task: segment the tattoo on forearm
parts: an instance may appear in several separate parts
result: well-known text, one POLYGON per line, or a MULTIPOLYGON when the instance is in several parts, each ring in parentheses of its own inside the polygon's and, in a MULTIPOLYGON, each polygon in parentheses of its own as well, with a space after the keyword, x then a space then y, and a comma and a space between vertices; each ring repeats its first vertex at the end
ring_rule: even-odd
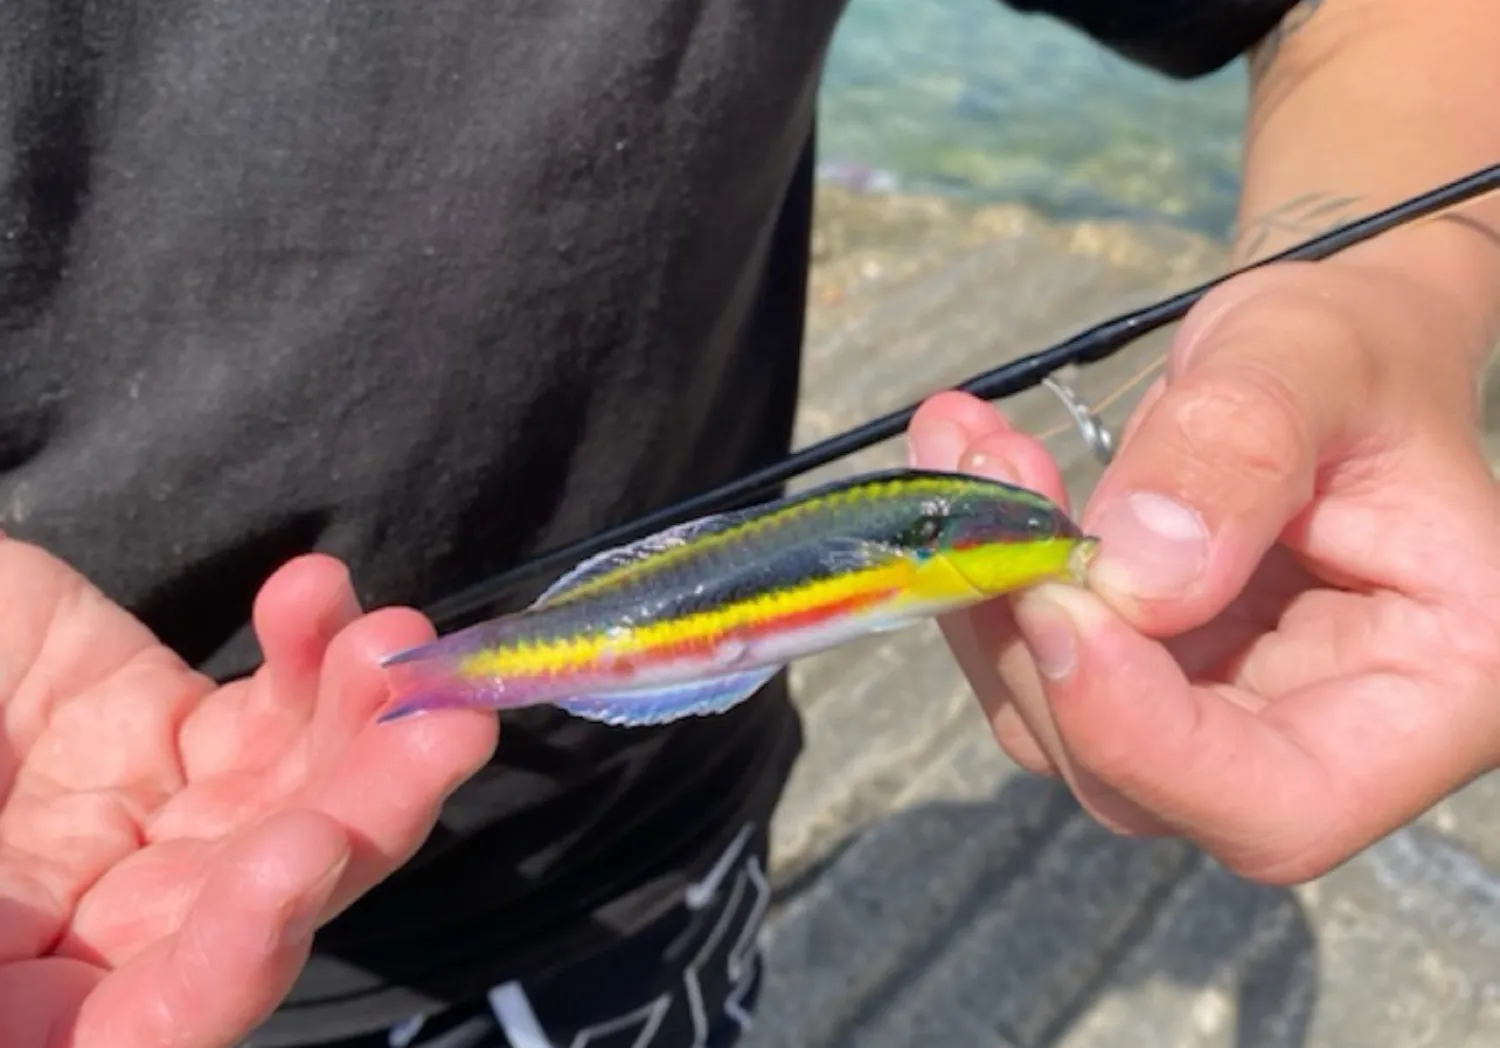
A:
MULTIPOLYGON (((1249 218, 1235 231, 1229 262, 1234 267, 1243 266, 1361 218, 1372 210, 1361 196, 1309 192, 1249 218)), ((1481 220, 1459 212, 1449 212, 1433 216, 1429 221, 1448 222, 1462 226, 1483 237, 1496 247, 1500 247, 1500 231, 1481 220)))
POLYGON ((1361 198, 1357 196, 1309 192, 1270 209, 1247 218, 1236 231, 1231 259, 1235 265, 1242 265, 1333 229, 1358 217, 1361 198))
POLYGON ((1255 48, 1250 57, 1251 74, 1259 76, 1274 58, 1286 40, 1295 35, 1313 18, 1324 4, 1326 0, 1300 0, 1255 48))

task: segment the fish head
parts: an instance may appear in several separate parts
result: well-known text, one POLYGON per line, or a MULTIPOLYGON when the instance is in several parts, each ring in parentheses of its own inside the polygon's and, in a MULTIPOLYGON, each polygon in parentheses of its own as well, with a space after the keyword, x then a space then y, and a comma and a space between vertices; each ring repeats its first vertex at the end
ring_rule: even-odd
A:
POLYGON ((903 537, 902 546, 919 561, 917 584, 920 596, 938 600, 997 596, 1052 579, 1082 583, 1089 562, 1098 547, 1097 539, 1084 533, 1065 511, 1036 492, 994 481, 967 477, 955 480, 952 490, 925 500, 903 537))

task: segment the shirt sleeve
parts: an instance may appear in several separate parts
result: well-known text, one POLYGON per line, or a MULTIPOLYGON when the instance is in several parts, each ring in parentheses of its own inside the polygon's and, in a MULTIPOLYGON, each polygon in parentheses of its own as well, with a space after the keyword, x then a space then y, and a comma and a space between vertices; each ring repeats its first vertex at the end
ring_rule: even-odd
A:
POLYGON ((1017 11, 1050 15, 1070 24, 1127 59, 1176 78, 1187 79, 1207 74, 1235 60, 1268 33, 1299 0, 1002 0, 1017 11))

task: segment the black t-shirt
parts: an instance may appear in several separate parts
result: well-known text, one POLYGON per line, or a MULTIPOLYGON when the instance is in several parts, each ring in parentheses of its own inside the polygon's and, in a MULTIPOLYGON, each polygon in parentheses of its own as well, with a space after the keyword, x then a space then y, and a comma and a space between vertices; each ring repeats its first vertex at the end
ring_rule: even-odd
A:
MULTIPOLYGON (((121 0, 97 4, 9 0, 0 9, 0 526, 67 559, 209 673, 254 654, 247 623, 255 589, 288 556, 318 548, 347 560, 365 605, 423 604, 537 550, 580 537, 770 461, 788 448, 797 385, 810 219, 813 117, 822 63, 842 0, 431 0, 340 4, 305 0, 121 0)), ((780 688, 730 713, 653 730, 613 730, 542 709, 508 715, 496 760, 456 793, 422 854, 323 932, 305 975, 257 1044, 309 1038, 402 1019, 420 1000, 460 997, 627 933, 665 906, 742 811, 777 792, 799 741, 797 719, 780 688)), ((1292 0, 1013 0, 1015 7, 1054 13, 1136 60, 1180 77, 1216 69, 1265 32, 1292 0)))

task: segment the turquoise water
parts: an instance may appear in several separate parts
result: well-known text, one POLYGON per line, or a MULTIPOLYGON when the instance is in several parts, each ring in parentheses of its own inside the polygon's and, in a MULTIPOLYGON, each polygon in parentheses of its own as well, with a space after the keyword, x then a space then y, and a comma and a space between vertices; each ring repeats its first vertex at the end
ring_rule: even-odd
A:
POLYGON ((1245 73, 1243 61, 1197 81, 1178 82, 1129 63, 1052 18, 1019 15, 996 0, 852 0, 834 42, 822 94, 820 151, 825 167, 840 171, 876 169, 898 188, 948 193, 986 201, 1019 201, 1058 217, 1146 217, 1169 220, 1215 236, 1226 236, 1232 224, 1245 108, 1245 73))

